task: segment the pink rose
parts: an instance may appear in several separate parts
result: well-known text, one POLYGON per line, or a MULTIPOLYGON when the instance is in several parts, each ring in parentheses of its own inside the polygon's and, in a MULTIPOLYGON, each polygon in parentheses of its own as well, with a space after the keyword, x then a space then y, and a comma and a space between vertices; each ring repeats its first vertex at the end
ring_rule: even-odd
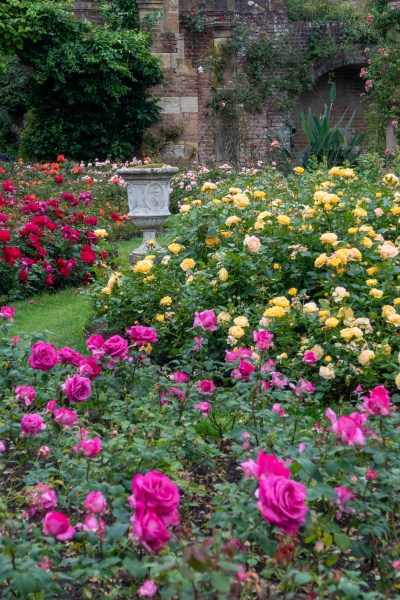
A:
POLYGON ((376 480, 378 476, 375 470, 371 469, 372 470, 367 471, 365 475, 366 480, 369 482, 374 481, 376 480))
POLYGON ((121 358, 125 356, 127 352, 128 348, 128 343, 125 339, 118 335, 115 335, 106 340, 103 347, 104 352, 110 356, 114 358, 121 358))
POLYGON ((3 440, 0 440, 0 453, 2 453, 6 452, 6 446, 3 440))
POLYGON ((53 345, 43 342, 38 342, 32 345, 32 354, 28 360, 29 364, 32 368, 37 370, 48 371, 54 367, 58 362, 58 354, 56 349, 53 345))
POLYGON ((98 519, 92 515, 85 515, 84 523, 77 523, 76 527, 83 530, 83 531, 95 533, 99 535, 104 535, 104 526, 105 524, 103 519, 98 519))
POLYGON ((274 360, 272 359, 270 359, 264 363, 261 367, 261 372, 267 372, 267 373, 271 372, 275 368, 276 364, 274 360))
POLYGON ((206 395, 212 395, 212 394, 216 388, 215 384, 210 380, 200 380, 195 383, 195 387, 198 392, 203 394, 206 395))
POLYGON ((102 450, 102 443, 99 437, 95 437, 93 438, 88 438, 82 439, 78 445, 73 447, 73 451, 76 452, 82 451, 85 457, 89 458, 93 458, 97 456, 102 450))
POLYGON ((351 508, 346 506, 347 503, 355 499, 356 495, 352 492, 343 486, 339 486, 333 489, 337 495, 336 499, 330 501, 338 506, 338 510, 336 514, 336 518, 340 519, 343 513, 353 514, 355 511, 351 508))
POLYGON ((77 423, 78 419, 78 414, 70 409, 63 408, 53 410, 53 415, 55 420, 58 424, 66 429, 70 428, 77 423))
POLYGON ((255 371, 255 368, 249 361, 245 360, 241 360, 240 364, 239 362, 238 370, 240 374, 243 381, 249 381, 251 378, 251 373, 255 371))
POLYGON ((154 581, 150 580, 146 580, 142 585, 137 592, 139 596, 143 597, 152 598, 157 592, 158 588, 154 581))
POLYGON ((182 372, 176 372, 173 374, 174 382, 177 383, 187 383, 189 379, 188 375, 186 373, 182 372))
POLYGON ((388 392, 384 386, 378 386, 369 392, 370 396, 362 396, 363 406, 358 408, 365 410, 366 413, 370 415, 377 415, 386 416, 390 414, 390 397, 388 392))
POLYGON ((58 501, 56 493, 50 488, 39 482, 34 487, 27 491, 25 496, 25 500, 29 508, 28 512, 31 517, 41 513, 53 509, 57 505, 58 501))
POLYGON ((178 509, 180 498, 179 492, 177 487, 165 474, 155 471, 151 471, 143 475, 139 474, 135 475, 132 481, 132 495, 129 500, 131 504, 136 510, 141 506, 146 510, 156 514, 163 522, 167 526, 179 523, 179 516, 178 509))
POLYGON ((11 323, 13 323, 15 319, 13 319, 16 309, 12 307, 7 306, 3 306, 0 310, 0 317, 1 317, 7 320, 11 323))
POLYGON ((290 534, 296 534, 301 524, 305 522, 305 515, 308 511, 308 507, 305 505, 306 495, 306 489, 302 484, 290 480, 282 476, 272 475, 265 479, 261 479, 259 483, 259 502, 257 506, 261 512, 263 518, 273 525, 277 526, 282 532, 290 534))
POLYGON ((69 347, 62 347, 58 352, 58 356, 61 363, 67 363, 71 364, 78 367, 82 359, 82 355, 77 352, 69 347))
POLYGON ((89 351, 91 352, 93 356, 97 358, 101 358, 104 354, 103 346, 104 344, 104 340, 102 336, 98 334, 95 334, 86 340, 86 344, 89 351))
POLYGON ((231 351, 226 350, 225 353, 225 362, 229 363, 233 363, 239 360, 240 360, 252 357, 253 353, 251 349, 245 348, 239 348, 239 349, 231 351))
POLYGON ((24 435, 32 435, 35 437, 39 436, 40 431, 46 430, 46 426, 43 421, 41 415, 33 413, 32 414, 28 414, 23 417, 21 421, 21 425, 22 431, 24 435))
POLYGON ((303 357, 302 361, 307 364, 311 364, 311 365, 315 364, 318 360, 318 358, 314 352, 306 352, 303 356, 303 357))
POLYGON ((94 357, 94 356, 82 359, 79 366, 79 374, 92 380, 99 376, 101 372, 101 368, 94 357))
POLYGON ((216 331, 217 319, 213 310, 206 310, 202 312, 195 312, 195 316, 194 320, 193 327, 199 327, 206 331, 216 331))
POLYGON ((36 451, 36 455, 44 458, 50 455, 51 453, 50 447, 43 445, 36 451))
POLYGON ((260 331, 253 331, 253 338, 256 345, 259 350, 267 350, 271 348, 274 335, 265 329, 260 331))
POLYGON ((92 392, 91 387, 91 382, 89 378, 83 377, 77 374, 72 377, 68 377, 62 387, 67 397, 71 401, 82 402, 86 400, 90 397, 92 392))
POLYGON ((133 531, 131 535, 134 541, 139 540, 142 545, 148 552, 155 553, 161 552, 164 548, 166 544, 170 539, 170 536, 163 522, 155 512, 147 511, 142 507, 139 507, 131 518, 131 522, 133 523, 133 531))
POLYGON ((106 500, 104 496, 101 492, 95 492, 91 491, 87 496, 85 500, 85 508, 89 513, 96 514, 100 514, 105 512, 107 507, 106 500))
POLYGON ((208 412, 209 412, 211 408, 211 404, 208 402, 204 401, 199 403, 194 406, 195 409, 200 411, 201 412, 203 417, 205 418, 208 416, 208 412))
POLYGON ((345 444, 351 447, 355 444, 364 445, 364 436, 365 432, 362 428, 368 416, 357 413, 353 413, 347 416, 341 416, 338 420, 335 413, 329 408, 328 408, 325 414, 327 418, 331 421, 332 427, 332 431, 336 437, 340 439, 345 444))
POLYGON ((290 475, 290 470, 284 465, 285 464, 273 455, 268 455, 261 451, 260 451, 256 463, 251 459, 240 464, 244 470, 244 477, 254 477, 258 479, 265 479, 273 475, 283 477, 289 479, 290 475))
POLYGON ((60 541, 66 541, 71 539, 75 534, 75 529, 70 525, 69 518, 62 513, 56 512, 51 512, 46 514, 43 525, 43 531, 44 535, 49 535, 54 537, 60 541))
POLYGON ((280 372, 273 372, 272 374, 271 385, 278 388, 284 388, 288 383, 288 379, 280 372))
POLYGON ((126 333, 130 335, 131 340, 134 344, 139 346, 154 343, 158 341, 157 333, 154 329, 150 327, 146 327, 138 325, 139 326, 133 326, 129 329, 126 329, 126 333))
POLYGON ((287 417, 288 415, 281 406, 281 404, 279 403, 274 403, 272 407, 271 412, 277 413, 281 418, 287 417))
POLYGON ((33 387, 29 386, 19 386, 15 388, 16 399, 19 400, 24 399, 25 404, 26 406, 30 406, 34 401, 36 397, 36 391, 33 387))

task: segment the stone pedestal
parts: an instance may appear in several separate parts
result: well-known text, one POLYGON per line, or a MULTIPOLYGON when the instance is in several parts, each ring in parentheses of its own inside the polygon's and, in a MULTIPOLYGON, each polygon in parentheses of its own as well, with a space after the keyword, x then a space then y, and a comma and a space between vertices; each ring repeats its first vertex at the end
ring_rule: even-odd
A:
POLYGON ((149 239, 155 242, 153 246, 160 248, 156 241, 156 232, 165 221, 167 217, 171 214, 169 210, 170 180, 172 176, 178 173, 179 169, 175 167, 132 167, 121 169, 117 171, 127 184, 129 211, 128 216, 137 227, 143 231, 143 243, 131 253, 129 258, 132 265, 141 256, 151 253, 148 244, 149 239))

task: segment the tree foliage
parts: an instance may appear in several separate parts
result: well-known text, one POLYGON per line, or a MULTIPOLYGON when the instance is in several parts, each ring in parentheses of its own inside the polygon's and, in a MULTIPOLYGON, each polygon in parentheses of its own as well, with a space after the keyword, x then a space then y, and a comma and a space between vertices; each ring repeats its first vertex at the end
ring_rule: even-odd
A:
POLYGON ((61 152, 73 158, 88 159, 110 156, 128 157, 138 148, 144 129, 157 120, 159 110, 156 102, 147 89, 162 82, 162 75, 158 60, 151 55, 151 40, 148 34, 137 30, 137 16, 132 0, 114 0, 115 18, 102 25, 78 21, 73 14, 68 0, 54 1, 6 0, 0 7, 0 20, 5 34, 0 38, 0 50, 7 53, 16 53, 32 73, 27 99, 29 110, 26 128, 22 137, 22 148, 29 157, 48 159, 61 152))

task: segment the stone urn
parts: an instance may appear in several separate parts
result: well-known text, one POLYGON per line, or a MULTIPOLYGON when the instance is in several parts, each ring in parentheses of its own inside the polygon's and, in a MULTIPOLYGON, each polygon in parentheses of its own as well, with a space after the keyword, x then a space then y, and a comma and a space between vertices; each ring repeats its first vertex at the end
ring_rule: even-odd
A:
POLYGON ((170 180, 180 169, 163 165, 140 165, 142 166, 123 168, 117 171, 127 184, 129 211, 128 216, 138 229, 143 230, 143 240, 141 245, 131 253, 129 258, 132 265, 141 256, 149 254, 149 248, 147 242, 152 239, 155 243, 153 247, 161 248, 156 241, 156 232, 162 225, 170 214, 169 208, 170 180))

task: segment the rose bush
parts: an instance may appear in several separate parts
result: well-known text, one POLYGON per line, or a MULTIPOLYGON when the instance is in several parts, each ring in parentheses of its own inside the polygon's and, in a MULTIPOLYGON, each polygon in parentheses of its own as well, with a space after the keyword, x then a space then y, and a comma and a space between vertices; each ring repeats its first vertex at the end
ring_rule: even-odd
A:
MULTIPOLYGON (((34 340, 2 338, 0 342, 0 586, 2 598, 105 597, 216 598, 309 597, 377 600, 397 596, 400 583, 400 546, 398 542, 399 430, 398 395, 394 393, 393 380, 385 376, 391 386, 351 383, 347 399, 338 395, 328 409, 320 403, 320 391, 307 377, 321 358, 317 347, 312 352, 315 358, 296 370, 280 354, 282 329, 251 328, 251 315, 238 315, 247 345, 224 346, 221 361, 211 358, 210 349, 221 344, 219 319, 214 327, 213 307, 198 306, 190 317, 192 342, 168 365, 160 365, 153 359, 164 325, 128 325, 126 335, 108 337, 93 334, 87 341, 88 353, 80 354, 69 348, 54 348, 38 333, 34 340)), ((295 310, 280 297, 272 306, 295 310)), ((5 318, 3 330, 14 326, 5 318)))
POLYGON ((133 319, 145 326, 156 326, 160 343, 154 347, 154 357, 161 362, 182 358, 193 345, 193 333, 196 329, 208 349, 210 360, 222 360, 226 347, 247 347, 254 343, 261 350, 273 343, 280 367, 310 381, 317 389, 317 396, 329 403, 332 391, 335 398, 350 399, 352 389, 359 384, 370 388, 381 384, 393 391, 400 386, 397 337, 400 324, 399 245, 400 188, 398 175, 378 170, 367 163, 359 172, 352 169, 335 167, 329 170, 297 171, 285 177, 273 167, 250 169, 222 181, 209 182, 188 191, 178 214, 168 223, 172 241, 165 254, 154 251, 140 262, 148 264, 148 269, 126 269, 118 276, 118 285, 104 288, 102 281, 91 289, 99 321, 122 331, 133 319), (262 341, 266 329, 273 338, 262 341))

